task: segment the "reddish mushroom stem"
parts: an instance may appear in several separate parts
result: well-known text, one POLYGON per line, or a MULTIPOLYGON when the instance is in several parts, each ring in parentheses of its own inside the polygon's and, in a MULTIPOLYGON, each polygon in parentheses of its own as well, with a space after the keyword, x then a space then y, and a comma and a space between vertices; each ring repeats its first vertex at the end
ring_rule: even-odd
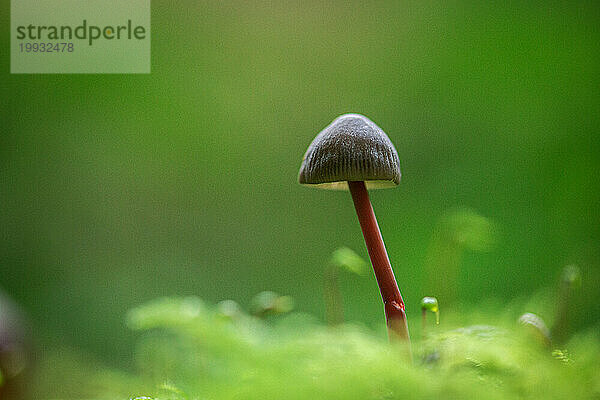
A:
POLYGON ((349 181, 348 183, 367 248, 384 304, 384 308, 390 340, 395 337, 410 342, 405 310, 405 306, 396 281, 387 253, 383 240, 369 197, 364 181, 349 181))

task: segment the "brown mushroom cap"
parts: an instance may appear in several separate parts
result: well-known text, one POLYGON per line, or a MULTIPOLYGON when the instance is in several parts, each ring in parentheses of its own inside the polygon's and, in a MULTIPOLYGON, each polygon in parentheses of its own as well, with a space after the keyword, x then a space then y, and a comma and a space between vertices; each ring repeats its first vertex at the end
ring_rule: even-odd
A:
POLYGON ((348 190, 348 181, 364 181, 368 189, 385 188, 393 187, 399 184, 401 176, 399 158, 396 150, 387 135, 373 122, 365 116, 358 114, 344 114, 336 119, 315 137, 305 154, 299 173, 299 183, 326 189, 348 190))

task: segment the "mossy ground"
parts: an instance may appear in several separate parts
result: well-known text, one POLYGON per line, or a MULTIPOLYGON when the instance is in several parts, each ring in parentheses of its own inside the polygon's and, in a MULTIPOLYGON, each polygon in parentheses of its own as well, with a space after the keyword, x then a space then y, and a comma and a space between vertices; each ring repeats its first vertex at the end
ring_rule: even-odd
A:
POLYGON ((140 398, 189 400, 194 399, 530 399, 600 399, 600 349, 597 331, 578 333, 559 349, 546 346, 512 319, 499 317, 496 325, 473 325, 462 328, 441 325, 430 329, 426 339, 412 340, 413 362, 408 361, 401 346, 389 344, 382 334, 357 325, 347 324, 332 328, 323 325, 311 316, 295 312, 262 320, 238 310, 207 305, 197 297, 159 299, 130 311, 127 317, 127 325, 140 334, 135 351, 135 372, 122 372, 101 367, 72 353, 61 352, 43 357, 36 370, 33 388, 30 392, 32 398, 82 398, 115 399, 140 398))

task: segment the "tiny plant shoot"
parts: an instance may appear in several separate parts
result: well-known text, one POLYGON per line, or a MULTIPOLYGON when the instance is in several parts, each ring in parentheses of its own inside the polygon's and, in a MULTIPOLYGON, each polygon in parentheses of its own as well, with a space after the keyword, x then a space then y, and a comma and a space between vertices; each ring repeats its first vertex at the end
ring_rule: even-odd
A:
POLYGON ((555 322, 552 329, 552 339, 558 344, 562 344, 567 340, 569 332, 569 310, 573 295, 573 291, 581 286, 581 274, 579 268, 575 265, 567 265, 563 270, 561 275, 557 308, 555 322))
POLYGON ((495 228, 491 221, 487 218, 470 209, 456 209, 448 212, 441 217, 434 230, 426 257, 425 268, 427 279, 425 289, 430 293, 435 293, 437 297, 446 307, 454 303, 457 298, 458 277, 463 256, 466 250, 477 252, 486 252, 492 250, 495 243, 495 228))
POLYGON ((421 301, 422 323, 422 334, 425 338, 426 334, 426 316, 428 311, 434 313, 436 318, 436 325, 440 324, 439 323, 439 307, 437 298, 433 297, 424 297, 421 301))
POLYGON ((371 120, 359 114, 346 114, 339 117, 317 135, 306 151, 299 173, 299 183, 327 189, 350 190, 369 255, 381 294, 390 338, 398 338, 410 343, 404 303, 397 284, 369 197, 367 189, 395 187, 399 184, 401 176, 399 158, 395 148, 386 134, 371 120))
POLYGON ((542 318, 537 315, 533 313, 524 313, 518 320, 520 325, 528 329, 531 335, 541 344, 546 347, 550 347, 552 343, 551 342, 550 332, 542 318))
POLYGON ((354 274, 360 275, 364 275, 366 271, 366 263, 361 257, 352 250, 346 247, 342 247, 334 251, 324 271, 324 296, 326 312, 326 318, 328 325, 333 326, 343 323, 344 319, 344 314, 343 299, 339 287, 339 273, 342 271, 347 271, 354 274))
POLYGON ((254 316, 261 318, 271 315, 285 314, 289 312, 293 309, 294 305, 293 299, 289 296, 283 296, 271 291, 263 291, 254 297, 251 302, 251 311, 254 316))

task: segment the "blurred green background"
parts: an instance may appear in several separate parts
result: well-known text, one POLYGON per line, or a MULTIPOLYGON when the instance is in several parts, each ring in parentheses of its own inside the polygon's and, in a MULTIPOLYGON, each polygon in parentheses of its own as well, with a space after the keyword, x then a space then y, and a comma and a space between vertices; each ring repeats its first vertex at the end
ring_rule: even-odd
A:
MULTIPOLYGON (((293 296, 298 309, 323 317, 322 272, 332 251, 343 244, 368 257, 349 193, 314 190, 297 185, 297 173, 304 151, 315 135, 340 113, 357 112, 367 115, 385 130, 398 149, 404 178, 398 189, 372 192, 372 200, 409 313, 417 326, 418 304, 433 273, 444 283, 444 271, 426 267, 436 227, 449 211, 466 207, 486 218, 494 227, 496 245, 484 252, 465 251, 455 285, 460 304, 471 307, 484 299, 503 305, 539 292, 552 297, 563 265, 576 262, 582 269, 583 285, 573 307, 572 324, 577 330, 599 323, 599 247, 600 9, 596 2, 372 2, 152 2, 152 73, 148 75, 9 75, 8 47, 1 52, 0 197, 0 286, 23 306, 33 323, 38 341, 47 346, 70 345, 116 363, 130 358, 132 337, 123 324, 126 309, 158 296, 195 294, 211 302, 232 298, 245 306, 256 292, 268 289, 293 296)), ((384 318, 374 277, 359 278, 342 276, 347 319, 380 327, 384 318)), ((9 1, 1 1, 2 42, 9 46, 9 1)))

